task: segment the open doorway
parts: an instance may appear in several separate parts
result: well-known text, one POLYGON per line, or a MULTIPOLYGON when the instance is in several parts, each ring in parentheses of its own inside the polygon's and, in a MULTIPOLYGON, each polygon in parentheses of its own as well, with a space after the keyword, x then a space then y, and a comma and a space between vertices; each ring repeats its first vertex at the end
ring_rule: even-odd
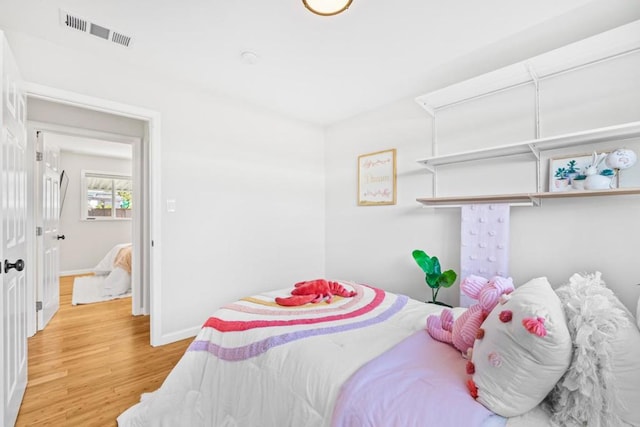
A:
MULTIPOLYGON (((36 297, 40 307, 37 313, 37 330, 43 330, 60 306, 59 276, 83 275, 72 282, 72 305, 96 303, 118 298, 130 297, 136 287, 132 287, 132 256, 137 248, 133 247, 132 222, 138 195, 133 192, 132 155, 134 145, 140 143, 141 138, 101 132, 98 136, 94 130, 57 125, 53 128, 48 123, 29 121, 29 132, 36 131, 39 157, 36 170, 36 183, 38 196, 36 200, 36 222, 40 228, 37 243, 37 270, 36 297)), ((43 106, 36 101, 34 105, 34 115, 42 114, 43 106)))
MULTIPOLYGON (((153 325, 159 320, 154 314, 151 308, 151 290, 154 284, 154 272, 158 265, 152 253, 153 242, 159 238, 158 222, 150 207, 158 201, 153 200, 154 182, 159 182, 153 171, 158 169, 159 158, 154 156, 152 148, 155 141, 159 140, 159 132, 155 125, 159 123, 159 114, 155 112, 50 88, 27 85, 28 98, 29 130, 29 149, 35 152, 37 130, 54 134, 112 140, 114 135, 122 139, 117 143, 130 143, 132 150, 132 165, 133 193, 139 195, 137 206, 132 219, 132 231, 131 240, 135 248, 133 276, 137 278, 133 280, 132 314, 151 314, 151 345, 163 344, 157 337, 159 329, 153 325), (124 124, 125 128, 111 127, 114 123, 124 124), (127 126, 137 128, 133 133, 127 126)), ((37 305, 35 280, 32 276, 30 285, 28 298, 34 302, 33 307, 37 305)), ((29 317, 29 336, 36 332, 36 310, 29 317)), ((37 236, 29 241, 29 252, 35 259, 37 252, 37 236)), ((31 224, 36 231, 35 199, 29 214, 31 224)), ((28 175, 32 178, 28 184, 30 188, 35 188, 35 165, 28 175)))

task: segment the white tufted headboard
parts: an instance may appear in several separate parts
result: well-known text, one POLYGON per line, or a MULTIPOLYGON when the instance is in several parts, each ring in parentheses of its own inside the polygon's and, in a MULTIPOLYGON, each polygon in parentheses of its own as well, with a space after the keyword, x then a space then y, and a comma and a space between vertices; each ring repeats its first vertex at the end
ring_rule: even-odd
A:
MULTIPOLYGON (((461 212, 461 268, 460 281, 472 274, 484 277, 488 279, 497 275, 507 277, 509 268, 509 228, 510 208, 509 204, 477 204, 463 206, 461 212)), ((467 307, 477 301, 461 293, 460 298, 460 306, 467 307)))

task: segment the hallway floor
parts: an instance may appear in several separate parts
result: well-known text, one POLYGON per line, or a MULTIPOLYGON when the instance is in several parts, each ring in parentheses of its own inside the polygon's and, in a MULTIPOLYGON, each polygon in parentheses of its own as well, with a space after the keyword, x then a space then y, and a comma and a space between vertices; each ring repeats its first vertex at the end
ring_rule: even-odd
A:
POLYGON ((94 304, 71 306, 71 300, 74 276, 60 277, 60 309, 46 328, 28 340, 28 384, 16 426, 115 426, 117 416, 130 406, 138 402, 141 394, 158 388, 183 354, 192 339, 154 348, 150 344, 150 316, 131 316, 131 298, 120 299, 94 304))

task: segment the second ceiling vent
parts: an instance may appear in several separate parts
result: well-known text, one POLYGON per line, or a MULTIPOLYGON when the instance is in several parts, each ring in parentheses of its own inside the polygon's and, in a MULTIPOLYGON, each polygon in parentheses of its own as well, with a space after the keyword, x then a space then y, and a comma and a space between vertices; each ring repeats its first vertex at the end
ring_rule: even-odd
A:
POLYGON ((60 24, 65 27, 81 31, 126 47, 129 47, 132 41, 131 37, 97 24, 91 22, 85 19, 61 10, 60 11, 60 24))

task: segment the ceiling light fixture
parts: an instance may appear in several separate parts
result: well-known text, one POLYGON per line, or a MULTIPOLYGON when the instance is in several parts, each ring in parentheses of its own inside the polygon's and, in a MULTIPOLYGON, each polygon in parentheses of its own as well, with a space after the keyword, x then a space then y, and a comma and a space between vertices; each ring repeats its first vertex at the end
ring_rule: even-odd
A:
POLYGON ((315 14, 323 16, 329 16, 336 15, 346 10, 351 4, 353 0, 302 0, 305 7, 310 11, 315 14))

